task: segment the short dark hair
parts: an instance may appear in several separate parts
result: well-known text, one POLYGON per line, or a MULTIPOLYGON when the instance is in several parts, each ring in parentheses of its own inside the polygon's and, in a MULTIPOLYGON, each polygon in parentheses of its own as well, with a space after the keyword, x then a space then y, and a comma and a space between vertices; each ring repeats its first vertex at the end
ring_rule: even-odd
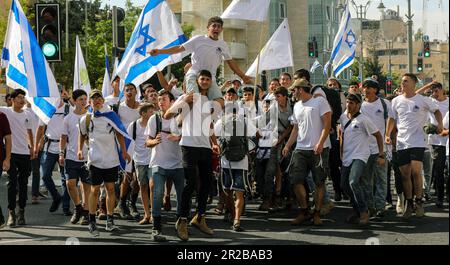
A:
POLYGON ((132 83, 127 83, 124 87, 124 89, 128 87, 133 87, 137 92, 137 90, 136 86, 132 83))
POLYGON ((212 79, 212 75, 210 71, 206 70, 201 70, 197 76, 197 79, 202 76, 204 76, 208 77, 212 79))
POLYGON ((341 83, 336 79, 337 78, 332 77, 328 79, 327 82, 331 80, 337 81, 336 82, 338 85, 338 87, 336 88, 341 89, 342 87, 341 83))
POLYGON ((416 84, 418 81, 418 79, 416 75, 412 73, 406 73, 401 77, 410 77, 416 84))
POLYGON ((221 25, 222 27, 224 23, 222 19, 223 18, 217 17, 219 16, 215 16, 210 18, 209 18, 207 26, 208 27, 213 24, 216 23, 222 24, 221 25))
POLYGON ((77 100, 80 97, 84 95, 87 96, 87 95, 86 91, 85 91, 81 89, 78 89, 72 92, 72 98, 73 100, 77 100))
POLYGON ((354 85, 359 86, 359 83, 355 81, 351 81, 349 84, 349 86, 356 86, 354 85))
POLYGON ((346 99, 354 102, 357 103, 361 104, 362 103, 362 99, 361 95, 357 94, 350 93, 346 98, 346 99))
POLYGON ((20 89, 14 89, 10 94, 11 99, 13 99, 17 97, 18 95, 22 95, 25 96, 26 94, 26 92, 24 90, 20 89))
POLYGON ((375 93, 379 93, 380 89, 379 83, 376 81, 372 79, 366 79, 365 81, 364 79, 364 83, 363 81, 362 87, 366 87, 375 88, 377 92, 375 93))
POLYGON ((9 93, 5 95, 5 101, 9 100, 11 98, 11 94, 9 93))
POLYGON ((278 82, 279 84, 280 82, 279 78, 272 78, 269 83, 269 84, 274 81, 278 82))
POLYGON ((143 91, 147 90, 149 88, 154 88, 154 86, 152 84, 148 83, 147 83, 143 85, 142 88, 143 91))
POLYGON ((437 82, 433 83, 435 84, 432 84, 430 89, 432 90, 435 89, 442 89, 443 87, 441 83, 437 82))
POLYGON ((164 90, 162 90, 158 93, 158 97, 159 95, 160 97, 166 95, 168 96, 170 101, 174 101, 175 99, 174 95, 170 92, 166 90, 162 89, 164 90))
POLYGON ((274 92, 275 95, 281 95, 287 97, 288 97, 288 91, 285 87, 281 86, 277 88, 276 89, 274 92))
POLYGON ((290 77, 288 78, 292 80, 292 78, 291 74, 287 72, 283 72, 280 76, 280 77, 283 76, 287 76, 290 77))
POLYGON ((253 95, 254 91, 254 88, 249 86, 245 86, 243 89, 243 93, 248 92, 252 93, 253 95))
POLYGON ((301 68, 303 69, 299 69, 295 71, 294 76, 297 76, 298 79, 303 79, 301 78, 305 79, 310 82, 310 72, 308 70, 301 68))
POLYGON ((141 115, 146 112, 150 109, 156 109, 155 105, 151 103, 144 103, 139 106, 139 114, 141 115))

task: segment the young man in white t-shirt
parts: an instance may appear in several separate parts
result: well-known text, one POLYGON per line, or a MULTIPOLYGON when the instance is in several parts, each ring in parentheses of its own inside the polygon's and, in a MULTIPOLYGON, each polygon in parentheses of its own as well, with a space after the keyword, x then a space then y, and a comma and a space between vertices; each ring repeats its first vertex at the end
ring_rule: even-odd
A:
MULTIPOLYGON (((387 163, 383 164, 382 166, 377 163, 377 158, 380 156, 385 156, 385 154, 381 154, 380 155, 375 137, 370 137, 370 151, 371 155, 368 160, 366 166, 366 173, 367 177, 363 179, 368 180, 365 186, 366 197, 370 215, 376 215, 377 218, 383 218, 386 204, 387 188, 387 163)), ((391 103, 387 100, 378 97, 379 90, 380 90, 378 82, 371 79, 368 79, 363 82, 362 89, 363 87, 364 100, 361 106, 361 113, 368 117, 375 125, 383 137, 384 137, 388 120, 393 119, 391 103)))
POLYGON ((361 225, 367 225, 369 221, 368 203, 365 189, 368 185, 370 178, 369 174, 365 173, 367 163, 371 155, 371 147, 370 143, 372 138, 375 138, 377 143, 377 154, 376 163, 381 167, 385 165, 384 147, 383 140, 380 131, 375 124, 371 122, 370 117, 360 112, 362 101, 360 94, 348 94, 346 101, 346 112, 341 115, 340 121, 341 127, 340 132, 342 165, 341 173, 342 171, 341 186, 343 191, 349 196, 354 212, 347 220, 350 223, 358 223, 361 225))
POLYGON ((205 217, 207 201, 212 179, 212 153, 220 154, 220 149, 213 131, 213 127, 211 114, 213 110, 212 102, 207 99, 208 91, 212 83, 212 73, 206 70, 201 70, 197 79, 200 94, 195 94, 191 93, 180 97, 168 111, 164 116, 171 119, 182 108, 181 117, 183 118, 182 127, 182 135, 180 143, 182 151, 182 155, 186 184, 182 194, 181 209, 181 215, 176 224, 178 237, 184 241, 188 241, 187 219, 190 213, 190 203, 192 195, 198 184, 200 188, 197 193, 198 202, 197 213, 191 221, 190 224, 196 227, 201 231, 209 235, 213 235, 214 231, 207 226, 205 217), (201 183, 196 183, 198 178, 201 183))
POLYGON ((219 40, 219 37, 223 30, 223 20, 219 17, 213 17, 208 20, 207 28, 208 34, 203 36, 199 35, 195 36, 182 45, 176 46, 166 49, 154 49, 149 53, 153 56, 161 54, 174 54, 183 52, 192 53, 191 62, 192 60, 192 66, 187 73, 185 77, 186 83, 186 93, 193 91, 198 93, 199 89, 196 82, 197 76, 201 70, 208 70, 212 75, 212 84, 207 96, 211 100, 217 100, 223 106, 224 102, 222 98, 222 94, 216 82, 216 74, 217 68, 221 65, 223 60, 227 62, 227 63, 234 73, 238 75, 245 83, 251 83, 251 77, 245 75, 238 66, 231 56, 228 45, 223 40, 219 40))
MULTIPOLYGON (((12 142, 11 139, 11 131, 8 119, 5 114, 2 113, 0 108, 0 161, 1 169, 4 171, 8 171, 10 167, 11 155, 12 142)), ((0 229, 4 227, 6 224, 1 206, 0 207, 0 229)))
POLYGON ((407 205, 402 216, 406 219, 410 218, 414 211, 417 217, 421 217, 425 214, 422 203, 423 193, 423 182, 422 171, 424 152, 427 145, 426 138, 423 128, 428 118, 430 113, 434 114, 437 122, 437 133, 441 133, 443 128, 442 121, 442 115, 437 104, 429 98, 415 93, 415 89, 418 79, 414 74, 407 73, 403 75, 401 85, 403 94, 393 99, 392 106, 395 122, 389 120, 385 138, 387 144, 391 144, 390 135, 395 125, 398 129, 397 140, 398 163, 402 176, 403 188, 407 205), (415 204, 413 198, 415 194, 415 204))
POLYGON ((301 99, 294 106, 294 113, 292 118, 293 128, 288 141, 282 151, 283 157, 286 157, 290 151, 292 145, 296 142, 296 148, 292 155, 290 170, 291 183, 294 187, 294 191, 297 197, 301 210, 300 214, 292 221, 291 225, 299 225, 312 218, 308 210, 307 194, 305 189, 306 179, 311 170, 315 185, 315 209, 313 217, 313 221, 314 225, 321 225, 320 212, 322 207, 325 190, 324 182, 328 174, 329 169, 328 165, 329 151, 331 144, 329 138, 329 134, 331 126, 331 110, 327 101, 322 97, 314 98, 311 92, 311 85, 306 79, 299 79, 294 82, 291 90, 296 98, 301 99))
POLYGON ((105 104, 109 106, 119 105, 120 93, 120 77, 117 75, 116 75, 113 80, 111 84, 111 85, 113 89, 113 93, 110 95, 105 97, 105 104))
MULTIPOLYGON (((92 236, 99 236, 99 232, 96 225, 96 214, 99 193, 101 184, 104 184, 107 193, 106 200, 107 216, 106 231, 118 230, 113 221, 113 213, 115 202, 115 183, 118 177, 120 163, 119 156, 120 154, 129 164, 132 160, 126 150, 124 136, 114 128, 110 119, 101 115, 97 115, 98 111, 101 114, 110 111, 108 107, 104 106, 104 99, 100 90, 93 90, 90 94, 90 105, 93 109, 93 113, 89 113, 80 119, 79 127, 80 131, 78 142, 78 149, 77 156, 79 160, 85 160, 82 148, 86 140, 88 143, 88 153, 87 158, 91 183, 91 190, 89 198, 89 231, 92 236), (122 152, 118 155, 118 147, 116 144, 116 139, 122 152)), ((111 113, 118 119, 114 112, 111 113)))
MULTIPOLYGON (((78 223, 82 218, 81 225, 88 225, 88 200, 91 188, 89 176, 89 173, 85 166, 86 160, 79 160, 77 156, 79 130, 78 125, 81 118, 85 115, 87 111, 85 108, 87 104, 87 93, 83 90, 76 90, 71 94, 76 108, 64 118, 63 129, 60 139, 59 165, 65 167, 66 181, 66 185, 70 196, 74 205, 74 213, 70 221, 74 224, 78 223), (83 193, 82 195, 82 199, 80 199, 77 184, 80 179, 83 193)), ((84 157, 86 158, 87 152, 86 146, 83 146, 84 157)))
MULTIPOLYGON (((135 178, 135 175, 131 172, 127 172, 127 177, 124 177, 120 186, 120 201, 115 211, 124 219, 139 219, 139 213, 137 210, 136 204, 139 192, 139 185, 135 178), (130 186, 131 186, 130 203, 129 208, 127 205, 127 200, 130 186)), ((124 85, 125 102, 120 103, 117 113, 125 128, 128 128, 129 125, 140 117, 139 112, 139 103, 136 99, 137 89, 135 85, 131 83, 124 85)))
POLYGON ((156 108, 152 103, 144 103, 139 108, 140 118, 129 125, 127 129, 128 134, 133 137, 135 144, 133 156, 134 166, 136 171, 136 175, 140 188, 141 197, 145 215, 139 223, 140 225, 151 224, 151 217, 150 208, 153 208, 152 198, 153 192, 153 188, 151 183, 152 175, 151 169, 149 167, 152 150, 149 150, 146 146, 146 139, 145 132, 149 118, 152 116, 156 108))
POLYGON ((64 172, 64 167, 59 166, 62 186, 62 196, 58 191, 52 177, 52 173, 56 163, 58 165, 59 153, 60 149, 59 146, 60 138, 63 131, 64 118, 72 111, 67 99, 68 95, 67 91, 62 90, 59 106, 47 125, 40 121, 36 134, 35 156, 37 157, 40 151, 42 151, 41 159, 40 163, 41 167, 42 179, 47 189, 52 197, 53 201, 48 212, 55 212, 59 207, 62 202, 64 216, 71 216, 70 207, 70 198, 66 184, 66 176, 64 172), (40 140, 44 137, 44 141, 40 140))
POLYGON ((161 90, 158 96, 158 103, 160 111, 156 113, 150 118, 145 131, 146 141, 146 146, 153 149, 149 166, 153 174, 154 192, 152 200, 154 204, 152 208, 153 226, 152 232, 154 241, 164 241, 165 239, 162 235, 161 208, 163 204, 164 188, 169 181, 174 184, 176 193, 177 203, 177 221, 181 214, 181 206, 182 194, 185 184, 184 171, 182 161, 181 148, 178 142, 181 140, 175 118, 165 119, 164 115, 175 101, 175 97, 167 90, 161 90))
POLYGON ((8 171, 8 182, 7 186, 8 192, 8 205, 9 215, 7 223, 8 227, 14 227, 17 225, 25 225, 25 217, 24 217, 27 198, 27 187, 31 164, 30 160, 34 159, 34 144, 31 126, 31 116, 29 112, 23 110, 26 101, 25 98, 26 92, 21 89, 16 89, 11 93, 12 107, 2 107, 0 111, 4 113, 7 117, 10 125, 12 145, 11 152, 10 167, 8 171), (15 211, 16 207, 16 200, 17 192, 19 195, 19 211, 17 216, 15 211))

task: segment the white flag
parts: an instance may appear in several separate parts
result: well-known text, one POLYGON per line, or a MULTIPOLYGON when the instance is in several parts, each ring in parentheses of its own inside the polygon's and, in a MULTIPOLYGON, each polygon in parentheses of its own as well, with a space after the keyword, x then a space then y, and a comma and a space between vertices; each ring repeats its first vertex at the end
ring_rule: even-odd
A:
POLYGON ((253 20, 262 22, 267 19, 270 2, 270 0, 234 0, 227 8, 221 16, 222 19, 232 19, 253 20))
POLYGON ((3 68, 6 68, 5 77, 6 75, 6 83, 10 88, 17 89, 23 89, 27 94, 27 100, 32 106, 33 110, 44 123, 48 122, 55 112, 60 99, 60 95, 56 81, 43 54, 32 29, 27 20, 18 0, 12 0, 6 36, 1 59, 3 68))
POLYGON ((310 72, 313 73, 314 73, 316 69, 320 68, 318 67, 322 67, 322 66, 318 60, 316 59, 312 66, 311 65, 310 72))
MULTIPOLYGON (((266 44, 260 53, 259 74, 264 70, 270 70, 279 69, 287 67, 293 67, 293 52, 290 31, 288 21, 286 17, 279 27, 272 36, 266 44)), ((258 57, 256 59, 247 71, 246 75, 256 77, 256 72, 258 57)))
POLYGON ((79 89, 83 90, 89 95, 91 88, 89 80, 87 68, 84 60, 79 40, 78 36, 76 36, 76 53, 75 57, 74 76, 74 82, 73 89, 74 91, 79 89))
POLYGON ((344 70, 352 65, 355 59, 356 49, 356 37, 350 23, 351 15, 348 2, 347 2, 344 13, 341 20, 339 30, 334 40, 334 43, 330 61, 332 62, 333 74, 334 77, 338 77, 344 70))
POLYGON ((112 94, 113 90, 109 73, 110 66, 109 65, 109 59, 108 57, 106 45, 105 46, 105 71, 102 88, 102 93, 104 98, 112 94))
POLYGON ((186 53, 172 55, 164 54, 152 56, 148 53, 153 49, 164 49, 183 44, 187 39, 182 30, 175 16, 169 7, 166 1, 159 0, 155 1, 150 0, 143 9, 137 22, 122 59, 117 70, 117 74, 124 80, 125 84, 132 83, 137 87, 153 76, 157 71, 161 71, 167 66, 181 61, 183 57, 187 55, 186 53))

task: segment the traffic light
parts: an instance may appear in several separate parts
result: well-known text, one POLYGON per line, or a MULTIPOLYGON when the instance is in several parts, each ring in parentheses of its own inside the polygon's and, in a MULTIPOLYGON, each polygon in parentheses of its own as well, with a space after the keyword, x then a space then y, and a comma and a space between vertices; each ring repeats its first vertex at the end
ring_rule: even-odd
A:
POLYGON ((417 61, 417 71, 419 72, 423 72, 423 58, 418 58, 417 61))
POLYGON ((387 93, 391 93, 392 91, 392 81, 391 79, 387 79, 386 82, 386 91, 387 93))
POLYGON ((424 44, 424 57, 429 57, 431 56, 430 43, 431 42, 425 41, 424 44))
POLYGON ((313 39, 314 55, 315 58, 318 58, 318 46, 317 41, 314 37, 313 39))
POLYGON ((125 10, 119 7, 113 6, 112 18, 113 26, 113 56, 118 57, 120 61, 125 51, 125 27, 119 24, 125 19, 125 10))
POLYGON ((61 55, 60 22, 60 5, 56 3, 39 3, 35 4, 36 20, 36 34, 39 46, 40 46, 44 55, 48 62, 61 61, 61 55))
POLYGON ((315 56, 314 44, 311 40, 309 43, 308 41, 308 54, 310 58, 314 58, 315 56))

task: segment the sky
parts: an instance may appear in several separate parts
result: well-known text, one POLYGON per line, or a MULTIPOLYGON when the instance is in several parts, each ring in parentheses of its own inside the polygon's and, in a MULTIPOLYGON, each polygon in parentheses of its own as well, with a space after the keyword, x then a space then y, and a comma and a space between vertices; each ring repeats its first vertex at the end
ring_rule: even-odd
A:
MULTIPOLYGON (((415 31, 419 28, 423 28, 423 1, 426 1, 428 6, 427 17, 428 18, 427 27, 424 34, 429 35, 431 40, 436 39, 444 40, 447 39, 449 23, 449 0, 411 0, 413 17, 413 26, 415 31), (440 8, 439 3, 443 2, 443 9, 440 8)), ((400 5, 400 16, 404 17, 405 22, 406 20, 405 15, 407 12, 407 0, 382 0, 387 9, 397 10, 397 5, 400 5)), ((379 19, 380 14, 377 8, 381 0, 371 0, 367 14, 367 19, 379 19)), ((123 7, 125 2, 124 0, 101 0, 110 5, 115 5, 123 7)), ((132 0, 136 5, 143 6, 149 0, 132 0)), ((368 0, 354 0, 356 4, 365 4, 368 0)), ((352 17, 356 17, 355 9, 351 6, 352 17)))

